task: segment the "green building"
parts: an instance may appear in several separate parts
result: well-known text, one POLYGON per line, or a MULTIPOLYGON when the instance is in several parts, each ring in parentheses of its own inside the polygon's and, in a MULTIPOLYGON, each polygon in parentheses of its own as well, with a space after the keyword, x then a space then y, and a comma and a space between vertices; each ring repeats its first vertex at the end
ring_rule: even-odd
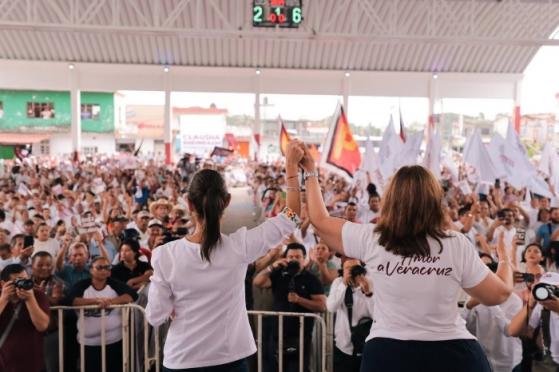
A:
MULTIPOLYGON (((33 153, 36 153, 35 148, 36 141, 43 143, 50 138, 66 136, 71 149, 71 139, 68 135, 71 127, 71 104, 70 91, 36 91, 0 90, 0 158, 13 158, 15 149, 19 145, 33 145, 33 153)), ((82 131, 85 137, 93 135, 106 139, 112 135, 114 144, 115 120, 115 94, 111 92, 81 92, 81 123, 82 131)), ((40 152, 40 154, 49 154, 50 150, 40 152)), ((57 146, 61 143, 60 138, 55 141, 57 146)), ((50 148, 42 144, 43 148, 50 148)))

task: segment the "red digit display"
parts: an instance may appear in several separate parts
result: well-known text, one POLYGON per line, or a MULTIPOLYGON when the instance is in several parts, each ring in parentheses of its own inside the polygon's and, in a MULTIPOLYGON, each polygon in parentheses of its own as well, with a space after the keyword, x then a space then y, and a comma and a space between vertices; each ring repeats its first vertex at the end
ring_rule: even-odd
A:
POLYGON ((302 0, 253 0, 253 27, 269 27, 292 28, 297 28, 303 20, 302 0))

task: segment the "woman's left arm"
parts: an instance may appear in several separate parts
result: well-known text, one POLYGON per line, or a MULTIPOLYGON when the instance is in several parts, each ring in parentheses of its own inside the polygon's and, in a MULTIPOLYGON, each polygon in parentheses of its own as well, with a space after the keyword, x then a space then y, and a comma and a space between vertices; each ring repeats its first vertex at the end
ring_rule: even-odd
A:
POLYGON ((145 312, 146 312, 146 318, 152 326, 158 326, 164 323, 170 317, 173 310, 173 294, 170 285, 162 276, 163 270, 161 266, 160 250, 155 250, 151 261, 154 273, 152 276, 148 294, 148 301, 145 312))

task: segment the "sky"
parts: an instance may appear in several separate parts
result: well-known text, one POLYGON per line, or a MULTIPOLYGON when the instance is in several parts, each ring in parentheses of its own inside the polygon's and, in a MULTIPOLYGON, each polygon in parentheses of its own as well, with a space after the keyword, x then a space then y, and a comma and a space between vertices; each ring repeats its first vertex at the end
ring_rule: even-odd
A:
MULTIPOLYGON (((559 93, 559 46, 547 46, 540 49, 525 71, 521 96, 521 114, 559 112, 559 106, 555 94, 559 93)), ((428 98, 392 97, 353 97, 349 98, 348 112, 350 122, 363 126, 372 125, 383 129, 387 124, 391 114, 398 123, 400 108, 405 122, 414 122, 425 123, 428 115, 428 98)), ((337 103, 343 99, 339 96, 311 96, 262 94, 261 99, 268 98, 268 105, 261 106, 261 116, 276 117, 279 113, 285 119, 303 119, 316 120, 325 118, 334 112, 337 103)), ((208 107, 212 102, 220 108, 227 108, 230 115, 254 115, 254 95, 248 94, 173 92, 172 97, 172 105, 182 107, 197 106, 208 107)), ((493 119, 498 113, 512 113, 513 99, 488 100, 464 99, 443 99, 441 108, 443 112, 452 112, 475 116, 482 112, 487 119, 493 119)), ((164 105, 164 92, 122 91, 128 104, 155 105, 164 105)))

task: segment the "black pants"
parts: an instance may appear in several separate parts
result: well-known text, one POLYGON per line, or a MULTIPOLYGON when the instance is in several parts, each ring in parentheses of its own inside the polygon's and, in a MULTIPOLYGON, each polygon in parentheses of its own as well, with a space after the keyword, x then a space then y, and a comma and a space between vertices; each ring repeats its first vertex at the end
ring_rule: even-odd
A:
POLYGON ((491 372, 491 367, 481 347, 477 341, 471 340, 425 341, 407 341, 384 338, 374 338, 366 343, 360 372, 450 372, 491 372))
MULTIPOLYGON (((112 344, 106 345, 106 372, 122 372, 122 340, 112 344)), ((102 357, 101 346, 89 346, 85 345, 85 372, 102 372, 102 357)))
POLYGON ((163 372, 248 372, 248 368, 247 363, 245 359, 240 360, 225 364, 208 367, 193 368, 185 369, 170 369, 163 366, 163 372))
POLYGON ((361 364, 361 357, 346 354, 340 350, 336 346, 334 352, 334 372, 359 372, 361 364))

